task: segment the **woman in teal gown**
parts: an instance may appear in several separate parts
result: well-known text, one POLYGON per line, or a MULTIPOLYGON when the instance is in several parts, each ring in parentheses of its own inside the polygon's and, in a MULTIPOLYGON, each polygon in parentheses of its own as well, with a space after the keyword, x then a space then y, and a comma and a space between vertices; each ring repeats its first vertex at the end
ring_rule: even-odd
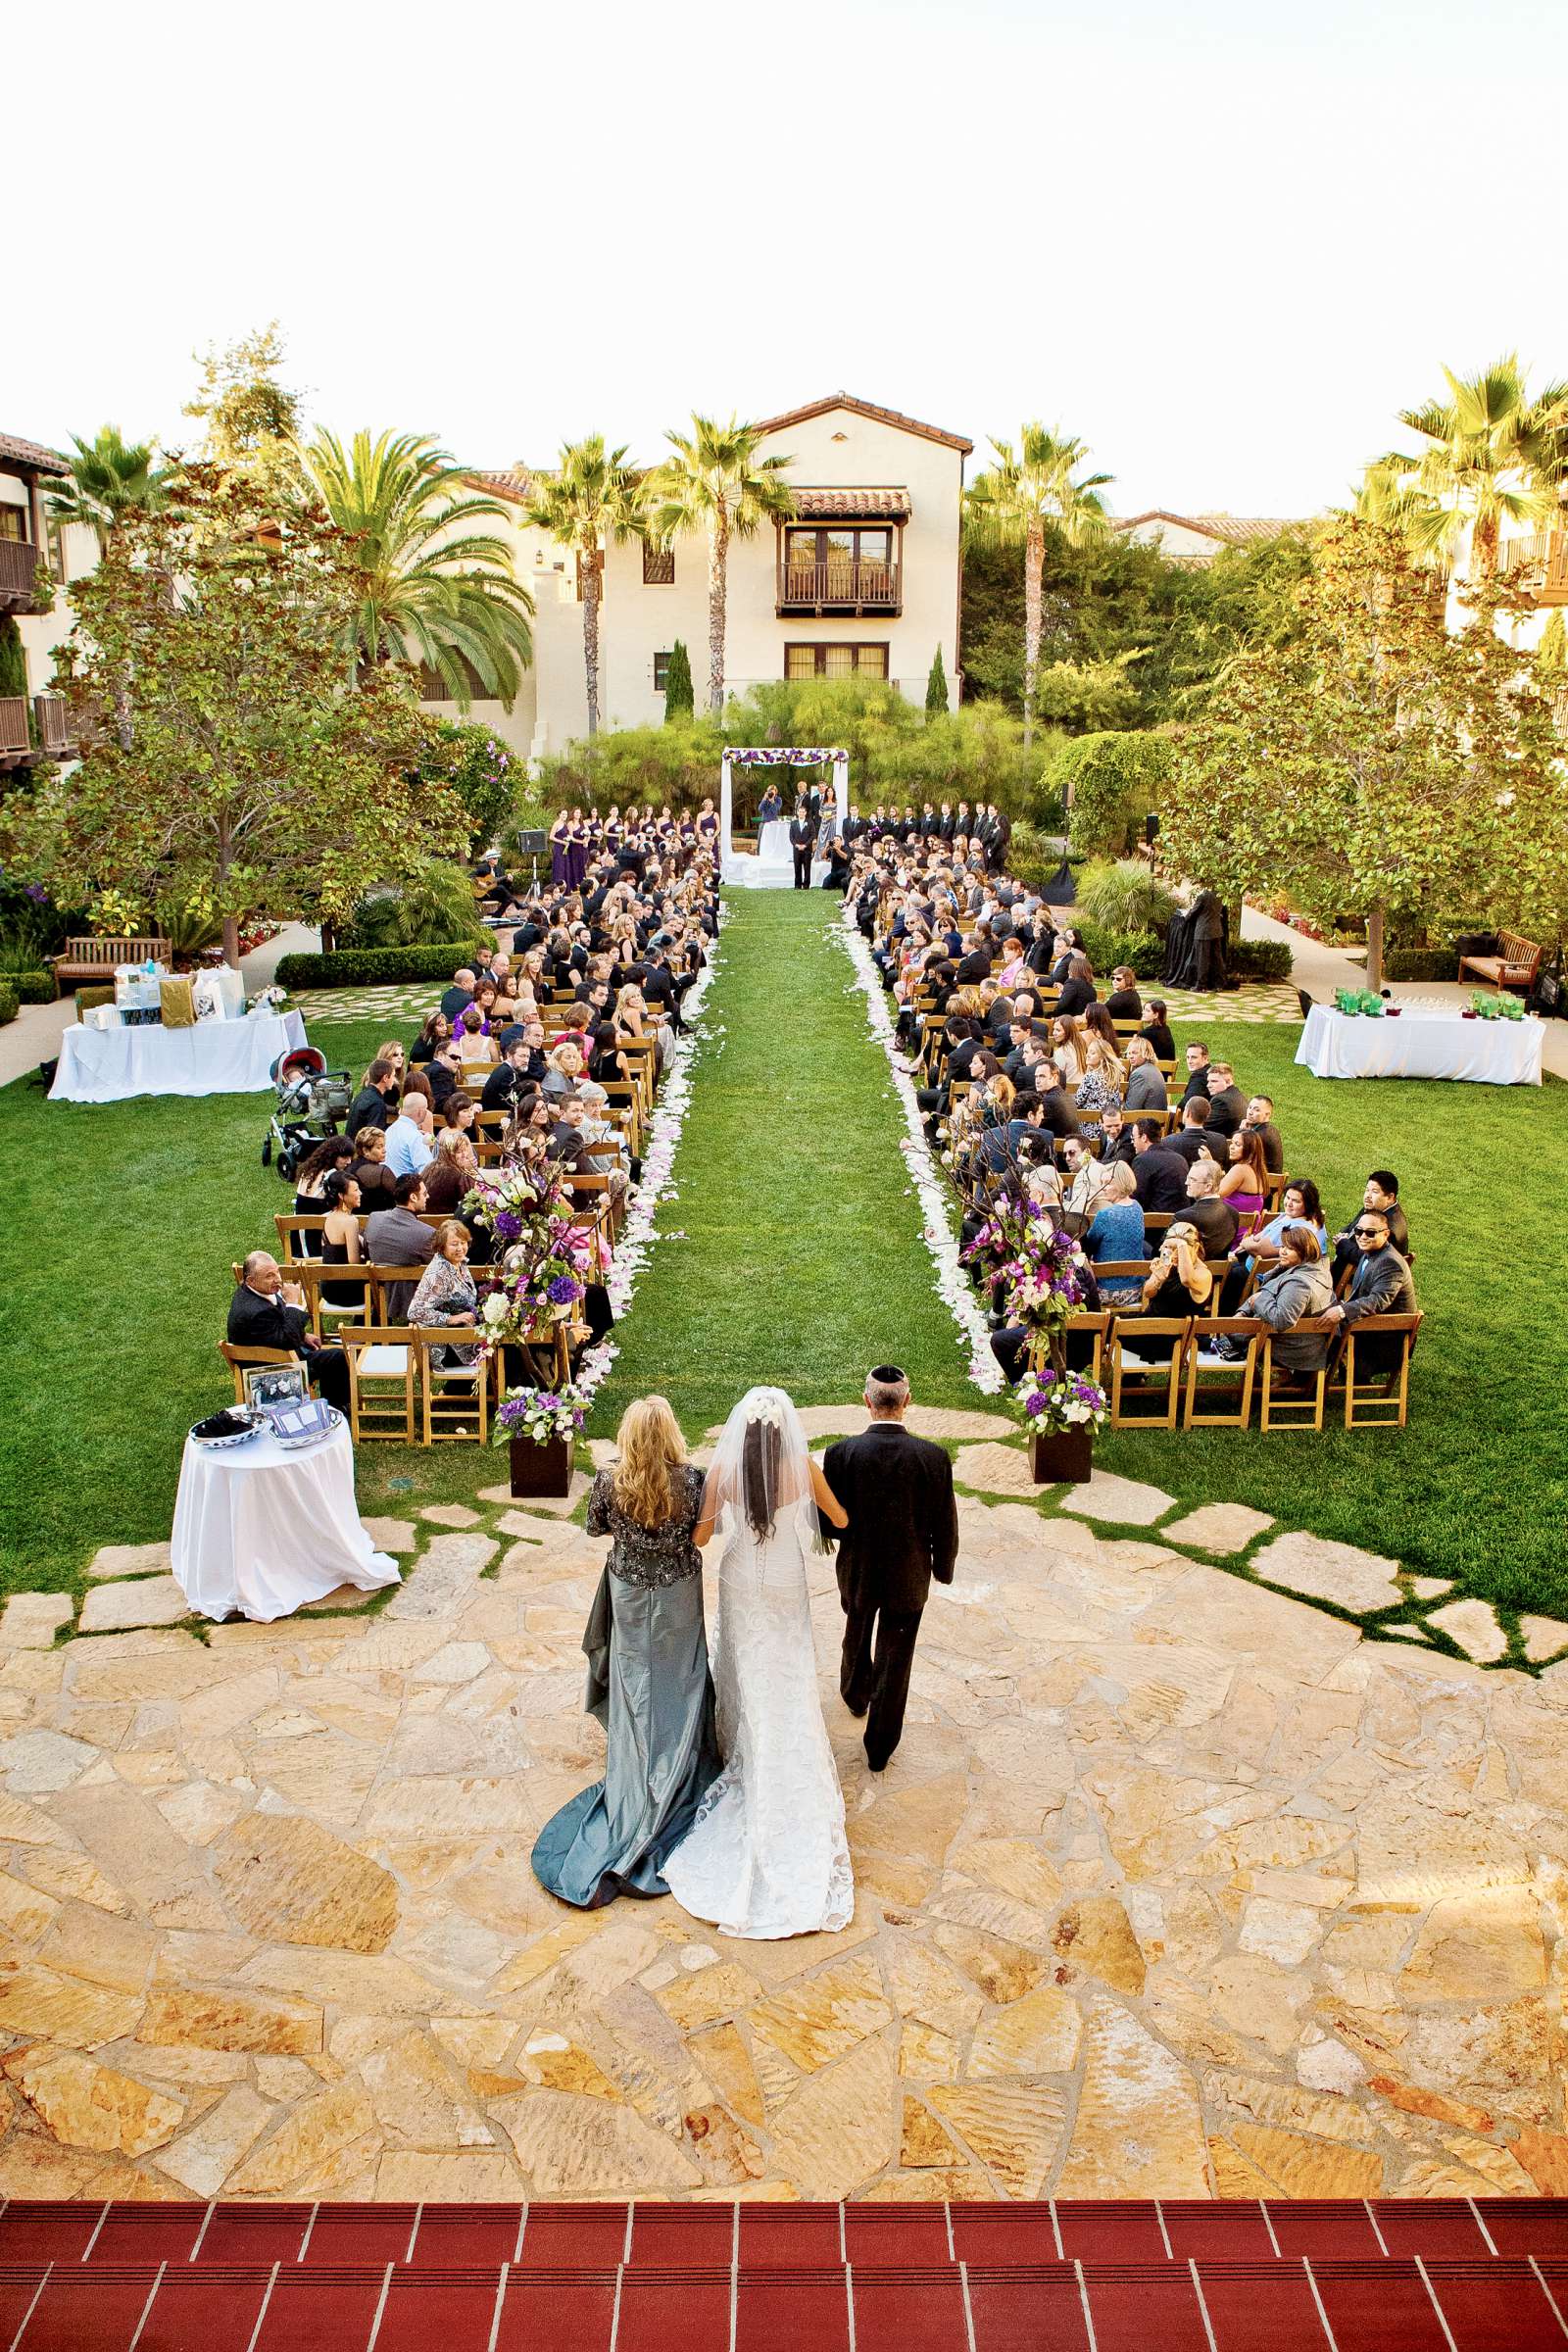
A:
POLYGON ((662 1862, 690 1830, 700 1801, 721 1769, 704 1618, 701 1560, 692 1536, 701 1514, 704 1474, 687 1460, 679 1427, 665 1399, 652 1396, 631 1406, 620 1425, 616 1467, 599 1473, 590 1496, 586 1532, 613 1539, 582 1645, 589 1658, 587 1708, 606 1726, 606 1777, 568 1802, 542 1829, 531 1853, 534 1872, 547 1890, 578 1908, 599 1908, 621 1894, 650 1899, 666 1893, 662 1862))

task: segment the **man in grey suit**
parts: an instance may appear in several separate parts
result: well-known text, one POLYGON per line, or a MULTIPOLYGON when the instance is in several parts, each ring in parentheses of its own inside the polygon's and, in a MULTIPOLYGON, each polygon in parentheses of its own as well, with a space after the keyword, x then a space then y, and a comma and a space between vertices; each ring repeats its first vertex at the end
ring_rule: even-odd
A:
MULTIPOLYGON (((1351 1230, 1360 1253, 1345 1297, 1324 1309, 1324 1319, 1352 1327, 1370 1317, 1385 1315, 1412 1315, 1418 1311, 1411 1269, 1390 1240, 1390 1217, 1382 1210, 1363 1209, 1351 1230)), ((1371 1335, 1357 1344, 1357 1371, 1378 1372, 1389 1370, 1397 1359, 1399 1341, 1371 1335)))
POLYGON ((957 1521, 951 1461, 941 1446, 910 1434, 903 1424, 909 1401, 908 1377, 897 1366, 881 1365, 869 1374, 863 1395, 872 1421, 867 1431, 830 1446, 823 1460, 824 1477, 849 1515, 849 1525, 838 1539, 838 1582, 846 1622, 840 1690, 853 1715, 866 1718, 864 1745, 871 1771, 882 1772, 900 1740, 916 1640, 931 1582, 952 1583, 957 1551, 957 1521))

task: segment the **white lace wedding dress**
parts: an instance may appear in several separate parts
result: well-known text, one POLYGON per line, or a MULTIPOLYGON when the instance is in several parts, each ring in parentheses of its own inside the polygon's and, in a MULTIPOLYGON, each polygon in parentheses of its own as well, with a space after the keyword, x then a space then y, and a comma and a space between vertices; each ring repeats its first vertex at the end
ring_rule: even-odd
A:
POLYGON ((663 1865, 666 1884, 683 1909, 735 1936, 761 1939, 843 1929, 854 1916, 854 1888, 842 1791, 822 1716, 799 1509, 780 1508, 770 1540, 759 1543, 737 1503, 725 1500, 715 1533, 723 1539, 712 1658, 723 1772, 705 1796, 691 1831, 663 1865))

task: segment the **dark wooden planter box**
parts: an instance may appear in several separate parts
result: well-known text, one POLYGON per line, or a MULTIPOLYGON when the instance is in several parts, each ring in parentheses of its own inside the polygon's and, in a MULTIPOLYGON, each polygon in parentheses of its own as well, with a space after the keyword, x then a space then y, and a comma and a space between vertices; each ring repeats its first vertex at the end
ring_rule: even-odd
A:
POLYGON ((1060 1483, 1082 1484, 1088 1482, 1092 1474, 1094 1432, 1088 1429, 1074 1429, 1057 1432, 1034 1432, 1030 1438, 1031 1473, 1037 1485, 1060 1483))
POLYGON ((514 1497, 564 1497, 569 1494, 573 1447, 566 1438, 558 1438, 541 1445, 524 1435, 514 1435, 510 1440, 510 1476, 511 1492, 514 1497))

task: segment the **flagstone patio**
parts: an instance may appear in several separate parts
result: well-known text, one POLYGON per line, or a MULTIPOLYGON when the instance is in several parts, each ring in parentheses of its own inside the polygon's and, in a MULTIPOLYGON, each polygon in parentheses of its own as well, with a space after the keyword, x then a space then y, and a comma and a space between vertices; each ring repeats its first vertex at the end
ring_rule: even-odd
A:
MULTIPOLYGON (((1447 1608, 1388 1561, 1293 1537, 1221 1502, 1182 1516, 1158 1491, 1107 1480, 1053 1517, 1035 1507, 1008 1422, 982 1413, 936 1417, 963 1446, 960 1567, 927 1613, 904 1747, 873 1780, 826 1670, 823 1698, 845 1784, 859 1900, 842 1936, 733 1944, 665 1901, 574 1915, 538 1889, 526 1860, 538 1825, 598 1768, 603 1735, 582 1713, 581 1628, 603 1554, 563 1512, 514 1507, 500 1491, 377 1527, 415 1565, 389 1602, 196 1635, 156 1618, 168 1571, 155 1550, 104 1560, 87 1605, 119 1593, 122 1630, 54 1642, 59 1604, 31 1594, 0 1626, 0 2193, 18 2196, 511 2198, 1340 2195, 1568 2192, 1560 2005, 1568 1952, 1568 1660, 1535 1676, 1456 1658, 1388 1609, 1447 1608), (1327 1588, 1328 1609, 1229 1572, 1226 1552, 1262 1577, 1327 1588), (1335 1607, 1379 1609, 1396 1641, 1372 1639, 1335 1607)), ((819 1660, 830 1669, 840 1618, 828 1562, 814 1574, 819 1660)), ((854 1417, 815 1412, 816 1435, 854 1417)))

